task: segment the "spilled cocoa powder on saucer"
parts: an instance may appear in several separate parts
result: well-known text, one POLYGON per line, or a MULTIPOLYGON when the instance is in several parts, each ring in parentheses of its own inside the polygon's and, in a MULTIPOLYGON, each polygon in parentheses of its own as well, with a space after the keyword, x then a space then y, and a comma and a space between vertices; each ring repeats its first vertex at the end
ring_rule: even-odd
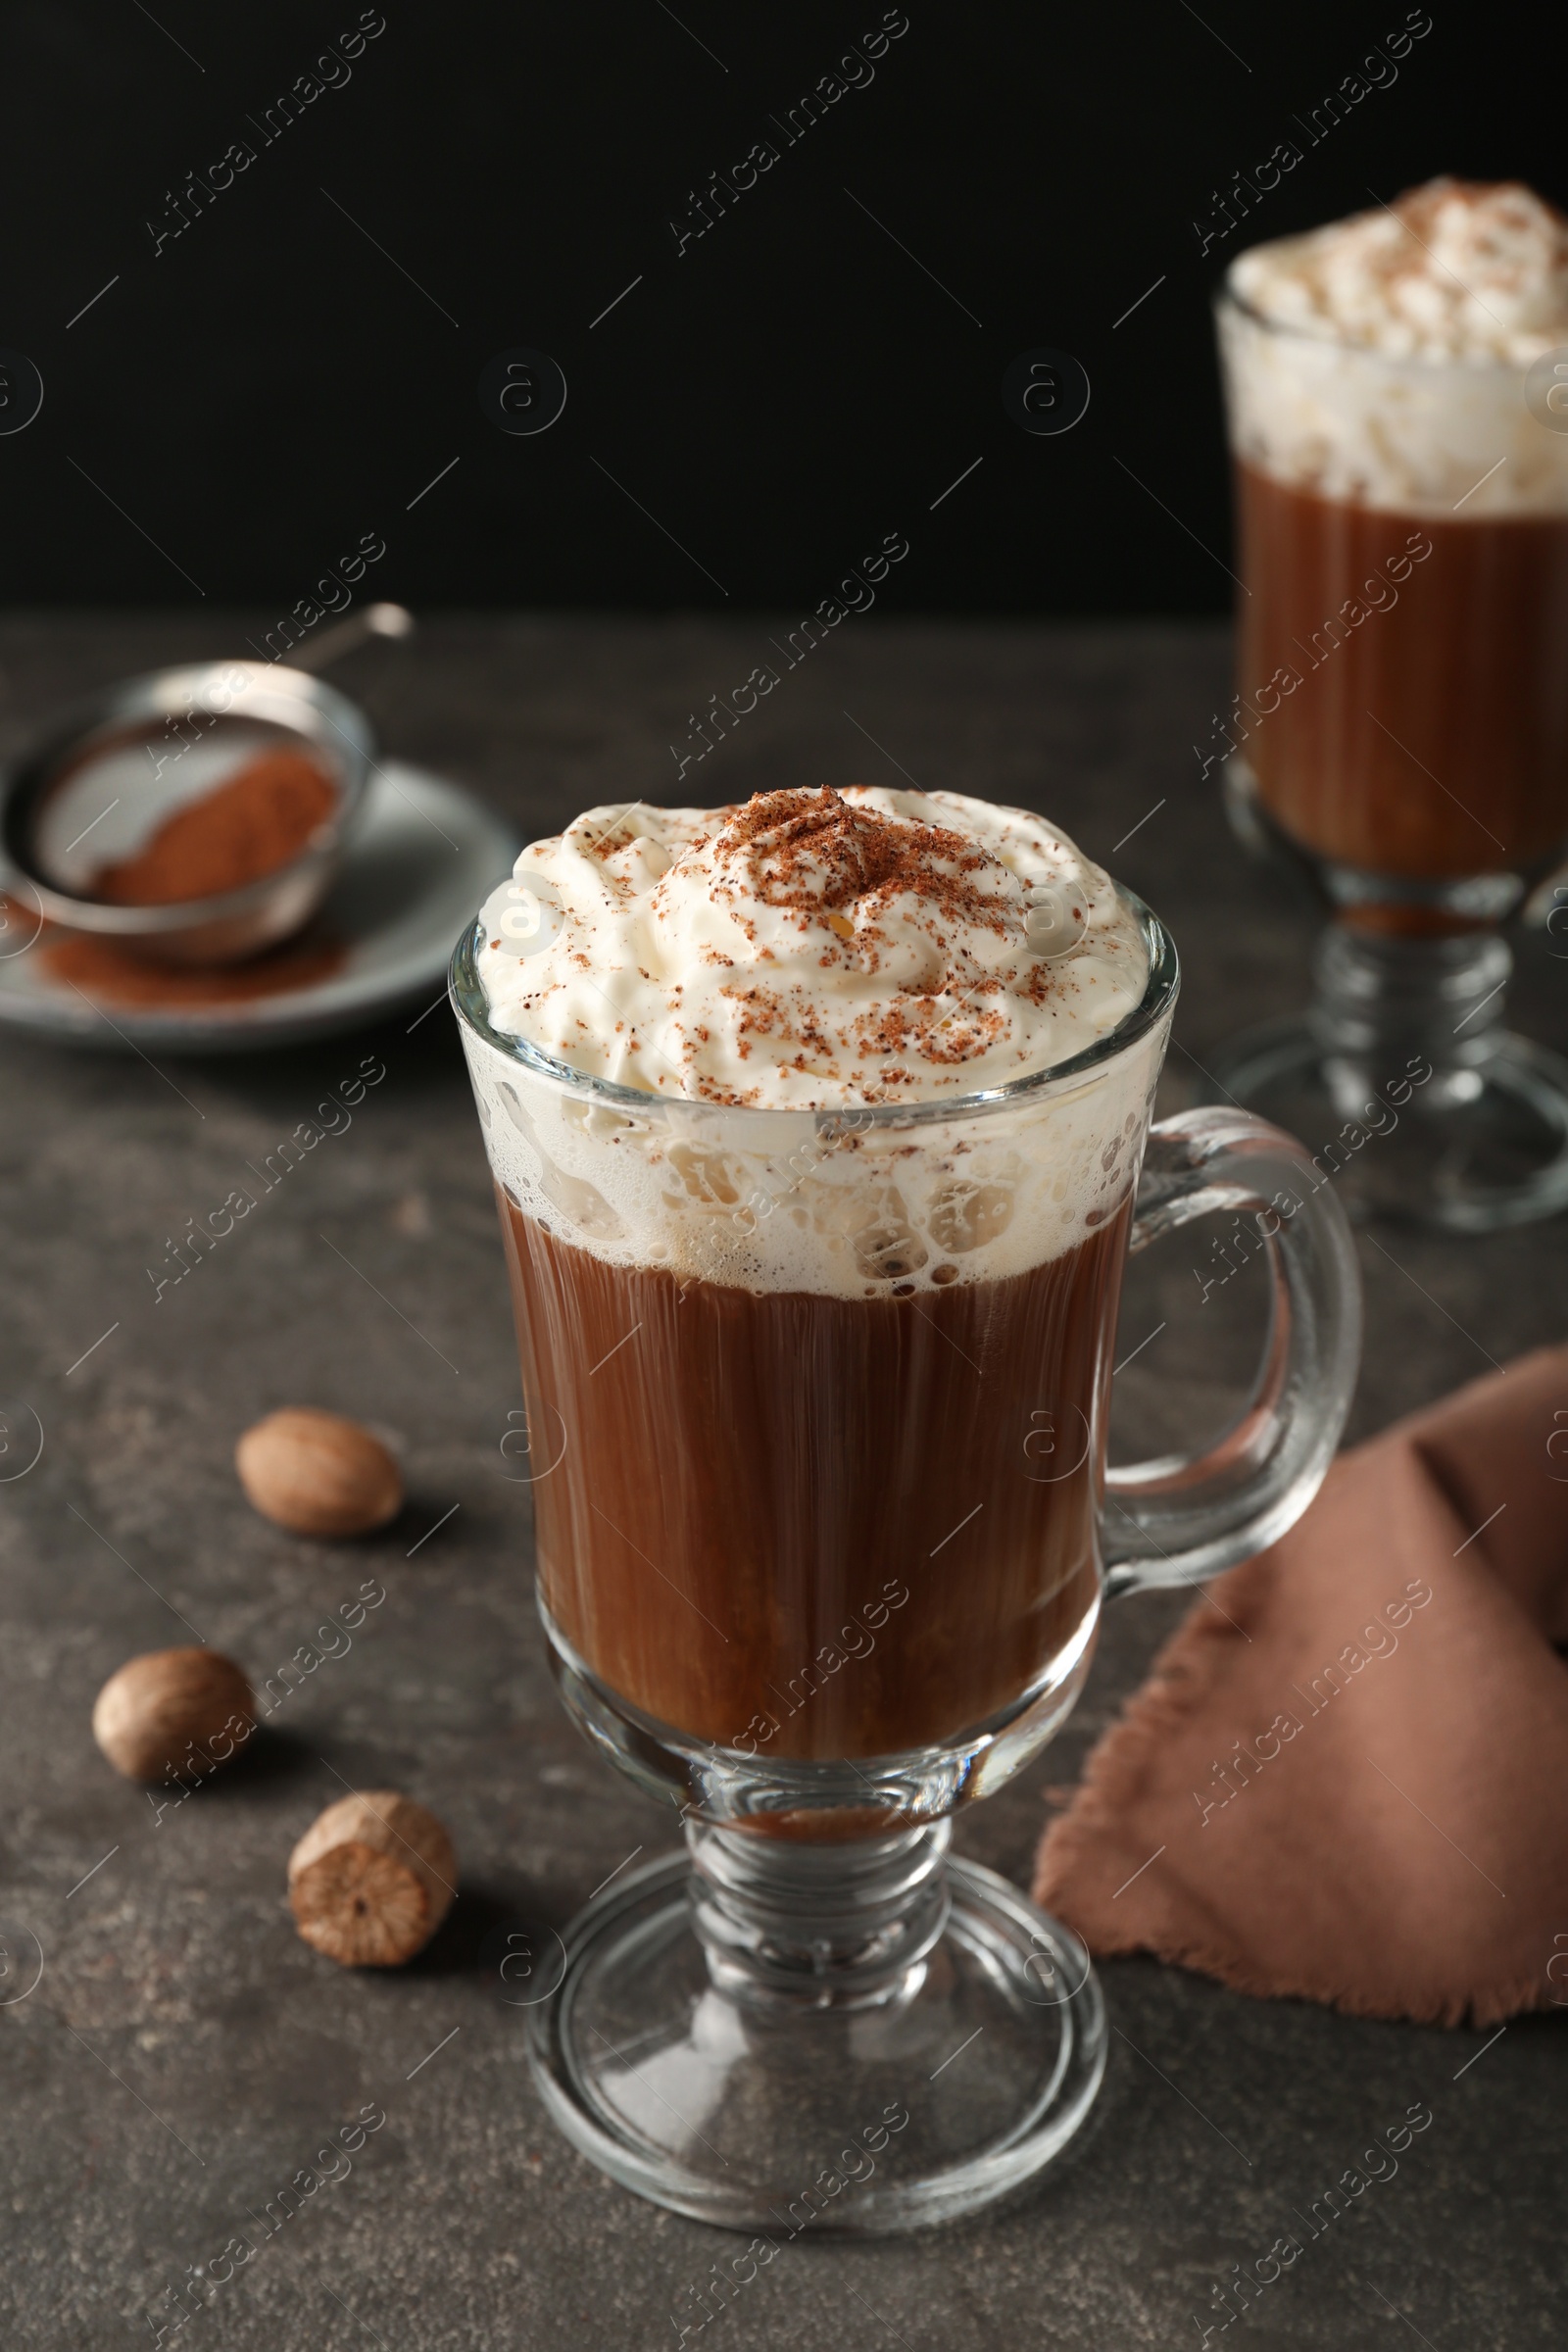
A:
POLYGON ((39 948, 40 960, 51 976, 105 1004, 148 1007, 162 1005, 198 1007, 262 999, 313 987, 340 969, 348 957, 348 945, 319 927, 240 963, 210 966, 156 965, 107 939, 70 933, 48 933, 39 948))

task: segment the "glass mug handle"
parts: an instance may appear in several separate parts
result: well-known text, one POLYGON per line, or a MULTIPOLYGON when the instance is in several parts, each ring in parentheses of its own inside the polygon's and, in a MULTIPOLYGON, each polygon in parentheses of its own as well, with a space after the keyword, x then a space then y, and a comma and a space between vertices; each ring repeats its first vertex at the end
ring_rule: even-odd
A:
POLYGON ((1102 1530, 1110 1594, 1203 1580, 1268 1546, 1293 1525, 1315 1495, 1333 1456, 1351 1401, 1359 1360, 1361 1306, 1359 1272, 1348 1223, 1325 1179, 1296 1140, 1247 1111, 1204 1107, 1159 1121, 1150 1132, 1129 1247, 1131 1253, 1205 1214, 1235 1210, 1244 1222, 1238 1247, 1263 1256, 1270 1279, 1269 1327, 1250 1399, 1234 1425, 1201 1454, 1160 1457, 1107 1470, 1102 1530))

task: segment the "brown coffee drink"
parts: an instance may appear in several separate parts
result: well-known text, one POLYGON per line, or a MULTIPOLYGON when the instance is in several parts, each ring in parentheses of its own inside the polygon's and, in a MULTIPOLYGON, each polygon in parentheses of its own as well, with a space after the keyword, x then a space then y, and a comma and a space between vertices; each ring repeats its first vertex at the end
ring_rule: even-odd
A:
POLYGON ((1386 875, 1447 878, 1539 865, 1568 840, 1568 514, 1446 519, 1326 498, 1242 464, 1237 470, 1240 565, 1249 593, 1240 599, 1238 667, 1244 697, 1261 704, 1247 749, 1264 806, 1298 846, 1343 864, 1386 875))
POLYGON ((871 1298, 749 1291, 650 1268, 614 1268, 502 1196, 530 1428, 568 1437, 557 1467, 533 1488, 541 1595, 561 1636, 595 1677, 659 1724, 742 1752, 794 1757, 877 1757, 947 1741, 1011 1707, 1093 1624, 1099 1596, 1096 1517, 1115 1314, 1131 1201, 1127 1193, 1097 1230, 1051 1262, 997 1282, 885 1283, 871 1298))

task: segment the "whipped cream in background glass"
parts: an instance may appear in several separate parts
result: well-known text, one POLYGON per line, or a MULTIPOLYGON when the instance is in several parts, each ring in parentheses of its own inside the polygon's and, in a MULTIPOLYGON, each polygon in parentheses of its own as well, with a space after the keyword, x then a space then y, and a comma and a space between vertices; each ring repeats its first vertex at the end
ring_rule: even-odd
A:
POLYGON ((1535 361, 1568 342, 1568 220, 1518 183, 1476 183, 1442 176, 1369 212, 1243 252, 1229 270, 1218 322, 1236 449, 1259 470, 1318 495, 1404 513, 1472 516, 1549 513, 1568 510, 1568 437, 1543 428, 1524 404, 1524 375, 1535 361))
POLYGON ((475 963, 494 1032, 522 1040, 566 1069, 629 1092, 611 1102, 565 1080, 547 1087, 463 1025, 476 1093, 505 1187, 524 1209, 614 1264, 653 1263, 718 1281, 863 1296, 896 1282, 918 1288, 1016 1274, 1071 1249, 1122 1205, 1134 1183, 1166 1020, 1107 1068, 999 1103, 980 1134, 948 1128, 927 1109, 1057 1068, 1108 1037, 1142 1004, 1150 976, 1142 926, 1107 875, 1041 817, 960 796, 858 787, 770 793, 719 810, 616 808, 588 810, 558 836, 532 845, 483 910, 475 963))

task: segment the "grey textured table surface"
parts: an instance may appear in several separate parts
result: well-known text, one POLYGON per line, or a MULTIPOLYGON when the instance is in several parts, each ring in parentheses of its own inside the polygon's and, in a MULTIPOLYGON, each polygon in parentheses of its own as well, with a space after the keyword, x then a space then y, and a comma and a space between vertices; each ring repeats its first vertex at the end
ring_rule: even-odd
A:
MULTIPOLYGON (((520 1390, 481 1140, 448 1014, 303 1052, 176 1065, 177 1092, 146 1062, 0 1040, 6 1300, 0 1395, 31 1404, 46 1432, 38 1466, 1 1489, 0 1917, 38 1937, 46 1965, 36 1991, 0 2008, 6 2340, 30 2346, 148 2344, 182 2281, 195 2302, 187 2343, 433 2351, 479 2343, 656 2348, 726 2241, 609 2185, 545 2123, 523 2061, 519 2012, 500 2005, 477 1952, 499 1921, 562 1922, 632 1849, 671 1845, 671 1824, 581 1745, 553 1695, 531 1604, 527 1492, 498 1448, 520 1390), (345 1654, 313 1676, 248 1758, 162 1819, 101 1761, 88 1733, 94 1693, 126 1654, 203 1635, 266 1677, 371 1575, 388 1593, 345 1654), (344 1974, 298 1940, 283 1900, 289 1846, 344 1783, 404 1787, 441 1812, 462 1855, 464 1894, 434 1945, 401 1974, 344 1974), (407 1447, 412 1500, 385 1536, 355 1546, 294 1542, 249 1512, 230 1469, 236 1433, 278 1402, 320 1402, 394 1428, 407 1447), (156 1306, 146 1268, 368 1052, 387 1071, 340 1134, 156 1306), (365 2102, 387 2123, 229 2282, 210 2263, 365 2102)), ((1517 2351, 1561 2342, 1568 2026, 1551 2016, 1520 2022, 1460 2076, 1484 2039, 1243 1998, 1149 1961, 1103 1971, 1117 2036, 1097 2123, 1073 2166, 1016 2210, 899 2243, 794 2243, 712 2326, 730 2346, 1092 2347, 1191 2344, 1212 2281, 1254 2255, 1410 2101, 1430 2102, 1436 2121, 1391 2180, 1312 2246, 1247 2325, 1256 2345, 1517 2351)), ((1220 631, 856 623, 811 657, 700 772, 707 801, 789 783, 917 780, 1046 808, 1168 917, 1187 964, 1177 1037, 1187 1054, 1302 996, 1309 924, 1233 846, 1191 753, 1227 687, 1220 631)), ((762 658, 768 624, 451 619, 348 672, 393 750, 473 786, 538 834, 597 800, 668 797, 688 716, 762 658)), ((1563 1228, 1465 1243, 1388 1234, 1397 1263, 1361 1241, 1370 1335, 1353 1436, 1568 1328, 1563 1228)), ((1123 1306, 1123 1346, 1166 1325, 1117 1383, 1118 1452, 1215 1427, 1249 1366, 1255 1301, 1198 1304, 1188 1249, 1135 1265, 1123 1306)), ((0 749, 70 693, 161 661, 234 652, 253 617, 173 614, 0 622, 0 749)), ((960 1845, 1023 1882, 1053 1784, 1067 1783, 1179 1612, 1162 1597, 1113 1610, 1089 1694, 1054 1750, 960 1826, 960 1845)), ((1521 1026, 1568 1043, 1568 966, 1527 947, 1517 999, 1521 1026)))

